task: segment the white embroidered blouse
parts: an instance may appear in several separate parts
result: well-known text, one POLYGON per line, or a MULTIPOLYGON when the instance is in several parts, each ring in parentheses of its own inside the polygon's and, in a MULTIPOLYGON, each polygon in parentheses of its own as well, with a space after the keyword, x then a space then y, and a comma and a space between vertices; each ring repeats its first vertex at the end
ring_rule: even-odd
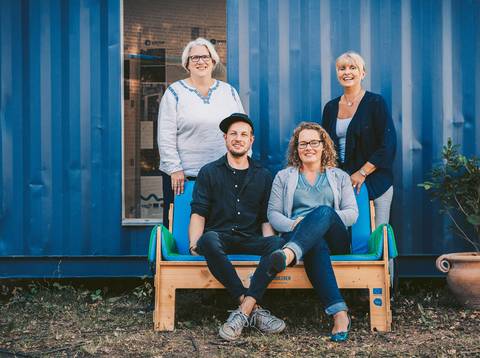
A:
POLYGON ((237 92, 231 85, 222 81, 216 80, 205 97, 201 95, 198 91, 183 80, 172 83, 168 88, 161 100, 158 117, 157 139, 160 155, 160 170, 168 174, 178 171, 183 170, 186 176, 197 176, 198 172, 202 166, 217 159, 226 153, 226 149, 223 135, 218 126, 221 121, 233 113, 245 113, 237 92))

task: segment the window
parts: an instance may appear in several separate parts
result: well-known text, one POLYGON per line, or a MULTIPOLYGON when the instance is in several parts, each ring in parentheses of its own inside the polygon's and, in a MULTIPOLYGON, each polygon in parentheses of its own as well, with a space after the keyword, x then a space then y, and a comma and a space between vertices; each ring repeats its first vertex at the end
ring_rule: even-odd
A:
POLYGON ((139 224, 154 222, 161 222, 163 213, 162 179, 159 170, 159 155, 157 143, 157 119, 159 103, 168 85, 189 76, 181 66, 181 56, 184 46, 190 41, 200 36, 211 40, 220 56, 222 65, 218 66, 214 75, 218 79, 225 80, 226 50, 226 0, 210 0, 200 1, 182 0, 178 1, 162 0, 124 0, 123 5, 124 85, 123 148, 123 224, 139 224))

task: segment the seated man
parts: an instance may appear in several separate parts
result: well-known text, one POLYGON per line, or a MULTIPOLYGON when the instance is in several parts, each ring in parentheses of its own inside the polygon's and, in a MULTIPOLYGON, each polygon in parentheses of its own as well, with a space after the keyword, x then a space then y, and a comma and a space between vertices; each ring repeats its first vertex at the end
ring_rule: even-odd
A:
POLYGON ((235 340, 240 336, 244 327, 253 326, 266 333, 277 333, 283 331, 285 327, 284 321, 272 315, 266 310, 261 308, 256 304, 262 297, 268 285, 274 276, 268 274, 269 254, 283 246, 284 242, 280 237, 274 236, 274 232, 267 220, 267 208, 272 182, 272 175, 257 162, 247 156, 254 140, 252 122, 245 114, 235 113, 220 122, 220 129, 223 131, 228 154, 206 165, 199 171, 195 185, 191 205, 191 219, 189 229, 190 251, 193 255, 198 254, 205 256, 210 271, 216 278, 240 304, 236 310, 232 311, 228 319, 220 328, 219 335, 226 340, 235 340), (226 254, 249 254, 262 256, 259 265, 251 279, 249 289, 245 288, 226 254))

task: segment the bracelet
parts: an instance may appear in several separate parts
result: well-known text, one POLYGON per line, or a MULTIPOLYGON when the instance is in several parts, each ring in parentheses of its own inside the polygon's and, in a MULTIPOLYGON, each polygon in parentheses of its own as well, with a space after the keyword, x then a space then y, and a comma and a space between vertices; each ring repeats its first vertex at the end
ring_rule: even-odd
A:
POLYGON ((367 177, 367 174, 363 168, 361 168, 360 167, 359 172, 362 176, 367 177))

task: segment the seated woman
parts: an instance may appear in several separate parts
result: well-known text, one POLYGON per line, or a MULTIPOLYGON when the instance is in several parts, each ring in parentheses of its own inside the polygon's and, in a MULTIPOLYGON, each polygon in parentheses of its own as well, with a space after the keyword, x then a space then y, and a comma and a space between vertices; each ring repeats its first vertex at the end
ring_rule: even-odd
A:
POLYGON ((338 342, 347 340, 350 327, 350 319, 347 313, 348 309, 337 285, 330 259, 330 254, 345 254, 350 252, 350 237, 347 227, 354 224, 358 216, 358 209, 349 175, 335 166, 337 160, 333 142, 327 133, 319 124, 311 122, 302 122, 294 131, 289 143, 288 154, 288 166, 277 174, 274 180, 268 207, 268 219, 274 229, 278 231, 287 242, 283 248, 272 253, 270 271, 273 275, 284 270, 288 266, 303 259, 307 275, 325 308, 326 313, 333 316, 334 322, 331 339, 338 342))

